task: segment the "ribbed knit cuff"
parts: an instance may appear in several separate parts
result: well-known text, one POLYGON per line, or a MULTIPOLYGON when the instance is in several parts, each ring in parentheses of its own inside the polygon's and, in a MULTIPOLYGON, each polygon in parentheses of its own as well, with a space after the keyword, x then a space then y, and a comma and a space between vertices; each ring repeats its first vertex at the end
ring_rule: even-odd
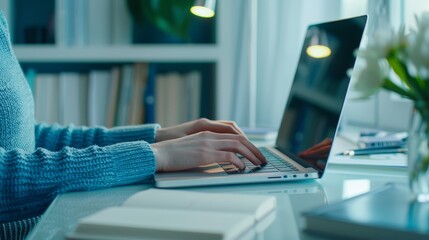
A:
POLYGON ((126 148, 122 147, 121 151, 116 151, 112 154, 115 168, 116 182, 117 185, 123 185, 132 183, 139 182, 146 179, 154 174, 156 169, 155 160, 155 156, 153 151, 149 143, 142 141, 138 142, 133 142, 128 144, 126 148), (141 148, 141 150, 137 149, 141 148))
POLYGON ((111 141, 112 143, 125 142, 141 141, 141 140, 145 141, 149 143, 155 143, 156 131, 161 126, 158 124, 145 124, 143 125, 130 126, 122 127, 116 127, 108 130, 107 135, 107 141, 111 141))

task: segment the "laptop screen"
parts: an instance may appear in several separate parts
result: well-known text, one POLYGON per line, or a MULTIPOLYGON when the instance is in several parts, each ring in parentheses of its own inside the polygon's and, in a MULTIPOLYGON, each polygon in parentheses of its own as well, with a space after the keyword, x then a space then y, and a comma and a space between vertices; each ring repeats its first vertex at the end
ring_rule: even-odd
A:
POLYGON ((350 80, 347 71, 353 68, 355 61, 354 51, 359 48, 367 17, 362 16, 353 18, 308 26, 307 32, 286 106, 276 143, 276 148, 305 166, 310 166, 318 170, 321 175, 323 174, 337 128, 350 80))

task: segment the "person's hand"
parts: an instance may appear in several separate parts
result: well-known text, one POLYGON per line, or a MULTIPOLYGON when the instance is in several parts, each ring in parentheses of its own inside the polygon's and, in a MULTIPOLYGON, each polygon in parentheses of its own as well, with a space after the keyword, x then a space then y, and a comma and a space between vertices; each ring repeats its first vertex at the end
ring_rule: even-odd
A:
POLYGON ((325 169, 326 165, 326 163, 330 150, 332 146, 332 139, 328 138, 326 139, 325 139, 321 142, 317 144, 306 150, 305 150, 298 154, 298 156, 306 160, 311 162, 321 169, 325 169))
POLYGON ((332 139, 328 138, 326 139, 325 139, 321 142, 299 153, 298 152, 298 156, 304 159, 309 160, 317 160, 323 158, 327 158, 329 153, 332 146, 332 139))
POLYGON ((240 169, 245 169, 244 163, 237 157, 236 153, 240 154, 256 165, 266 164, 266 160, 259 150, 242 135, 225 133, 217 133, 205 131, 176 139, 159 142, 151 145, 155 153, 156 159, 156 170, 160 172, 173 171, 178 171, 209 164, 217 162, 228 162, 240 169))
POLYGON ((240 135, 245 136, 241 129, 234 122, 230 121, 216 121, 205 119, 203 118, 171 127, 163 128, 158 129, 156 133, 155 142, 159 142, 178 138, 194 134, 200 132, 207 131, 217 133, 221 133, 236 134, 240 135))

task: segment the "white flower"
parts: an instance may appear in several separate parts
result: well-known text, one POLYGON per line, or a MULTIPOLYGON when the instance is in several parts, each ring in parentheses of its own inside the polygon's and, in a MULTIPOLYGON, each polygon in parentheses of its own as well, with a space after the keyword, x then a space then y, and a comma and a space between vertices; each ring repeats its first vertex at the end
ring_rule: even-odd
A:
POLYGON ((398 49, 405 44, 407 40, 405 34, 405 28, 403 25, 396 34, 392 29, 383 30, 381 29, 377 31, 371 36, 370 35, 366 48, 358 51, 358 56, 362 57, 368 60, 377 60, 382 59, 387 57, 390 52, 394 49, 398 49))
POLYGON ((417 24, 417 28, 408 36, 409 47, 408 45, 408 53, 410 61, 414 64, 418 71, 427 71, 429 68, 429 12, 421 14, 420 18, 416 17, 417 24))
POLYGON ((378 91, 383 85, 385 78, 388 73, 388 67, 384 64, 378 60, 371 59, 367 59, 361 68, 355 68, 357 81, 356 79, 355 83, 354 88, 359 93, 361 98, 366 98, 378 91))

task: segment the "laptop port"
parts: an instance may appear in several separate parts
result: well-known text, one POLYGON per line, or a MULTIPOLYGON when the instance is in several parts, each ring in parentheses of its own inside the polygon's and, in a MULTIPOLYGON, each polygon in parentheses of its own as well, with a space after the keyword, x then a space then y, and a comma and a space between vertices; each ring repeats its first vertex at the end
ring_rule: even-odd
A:
POLYGON ((274 176, 272 177, 268 177, 268 179, 272 179, 281 178, 281 176, 274 176))

